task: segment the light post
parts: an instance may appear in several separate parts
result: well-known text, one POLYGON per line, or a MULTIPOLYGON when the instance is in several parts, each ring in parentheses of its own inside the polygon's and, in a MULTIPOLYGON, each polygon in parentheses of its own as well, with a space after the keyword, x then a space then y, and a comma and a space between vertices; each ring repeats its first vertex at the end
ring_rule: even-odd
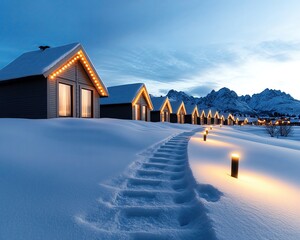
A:
POLYGON ((231 157, 231 176, 235 178, 238 178, 239 159, 239 155, 237 154, 232 154, 231 157))

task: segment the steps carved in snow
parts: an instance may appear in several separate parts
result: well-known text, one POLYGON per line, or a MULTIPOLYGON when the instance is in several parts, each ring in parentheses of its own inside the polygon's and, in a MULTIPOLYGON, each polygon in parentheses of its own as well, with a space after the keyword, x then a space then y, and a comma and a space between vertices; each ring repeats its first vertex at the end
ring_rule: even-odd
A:
POLYGON ((124 177, 108 185, 101 185, 106 191, 106 197, 101 197, 98 201, 98 209, 92 213, 85 216, 77 216, 77 222, 91 228, 95 233, 95 239, 195 239, 216 239, 215 234, 203 205, 197 197, 196 190, 196 184, 189 167, 187 153, 187 143, 194 132, 187 132, 177 135, 162 145, 148 158, 143 162, 134 166, 130 172, 130 176, 124 177))

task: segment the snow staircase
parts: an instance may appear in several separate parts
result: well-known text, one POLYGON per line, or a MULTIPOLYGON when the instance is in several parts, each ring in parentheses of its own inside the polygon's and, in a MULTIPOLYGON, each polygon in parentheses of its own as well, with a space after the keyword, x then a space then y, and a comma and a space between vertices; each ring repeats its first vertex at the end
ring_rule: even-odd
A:
POLYGON ((94 230, 95 239, 207 239, 216 239, 215 234, 203 205, 197 197, 195 190, 196 184, 188 164, 187 145, 190 138, 194 133, 193 131, 183 133, 176 136, 158 147, 154 154, 144 161, 139 163, 131 170, 130 175, 117 180, 109 185, 103 185, 107 192, 99 200, 98 209, 91 214, 77 217, 78 222, 89 227, 94 230))

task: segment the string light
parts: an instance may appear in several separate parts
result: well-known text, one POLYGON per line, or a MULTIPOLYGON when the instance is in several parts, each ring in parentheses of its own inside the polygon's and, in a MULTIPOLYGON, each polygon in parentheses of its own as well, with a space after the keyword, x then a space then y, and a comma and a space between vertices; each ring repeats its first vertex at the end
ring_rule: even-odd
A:
POLYGON ((102 96, 106 95, 105 94, 101 87, 100 80, 95 77, 96 76, 97 76, 93 70, 92 69, 85 57, 81 51, 78 51, 76 55, 74 56, 67 62, 58 69, 51 74, 50 75, 50 79, 54 79, 57 76, 71 67, 75 62, 80 61, 83 63, 84 64, 82 64, 85 69, 87 73, 93 80, 96 86, 100 91, 102 96))

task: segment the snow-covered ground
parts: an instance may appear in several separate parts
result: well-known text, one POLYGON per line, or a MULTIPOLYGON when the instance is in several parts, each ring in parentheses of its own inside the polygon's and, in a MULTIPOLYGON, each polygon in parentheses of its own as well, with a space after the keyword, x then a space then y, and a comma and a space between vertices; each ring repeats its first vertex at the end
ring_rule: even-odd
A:
POLYGON ((295 126, 293 137, 277 139, 267 136, 263 127, 240 126, 228 127, 223 127, 215 127, 209 133, 207 142, 202 141, 202 136, 199 132, 192 138, 189 144, 189 161, 194 176, 200 184, 200 194, 212 220, 218 239, 300 239, 300 173, 300 128, 295 126), (230 177, 231 153, 238 153, 240 157, 240 170, 238 179, 230 177))
POLYGON ((292 140, 269 138, 260 127, 216 127, 209 133, 207 142, 203 142, 200 132, 202 127, 188 124, 152 123, 107 119, 62 119, 40 120, 0 119, 0 239, 154 239, 300 239, 300 210, 298 202, 300 195, 299 185, 300 181, 300 128, 296 128, 292 140), (230 152, 238 152, 241 156, 239 180, 230 177, 230 152))
POLYGON ((136 121, 127 121, 108 119, 62 119, 40 120, 6 119, 0 119, 0 239, 85 239, 87 229, 80 227, 76 221, 76 216, 89 210, 95 206, 101 194, 99 183, 109 180, 120 175, 135 161, 146 157, 143 155, 151 154, 151 150, 156 144, 184 131, 195 128, 189 125, 148 123, 136 121))

